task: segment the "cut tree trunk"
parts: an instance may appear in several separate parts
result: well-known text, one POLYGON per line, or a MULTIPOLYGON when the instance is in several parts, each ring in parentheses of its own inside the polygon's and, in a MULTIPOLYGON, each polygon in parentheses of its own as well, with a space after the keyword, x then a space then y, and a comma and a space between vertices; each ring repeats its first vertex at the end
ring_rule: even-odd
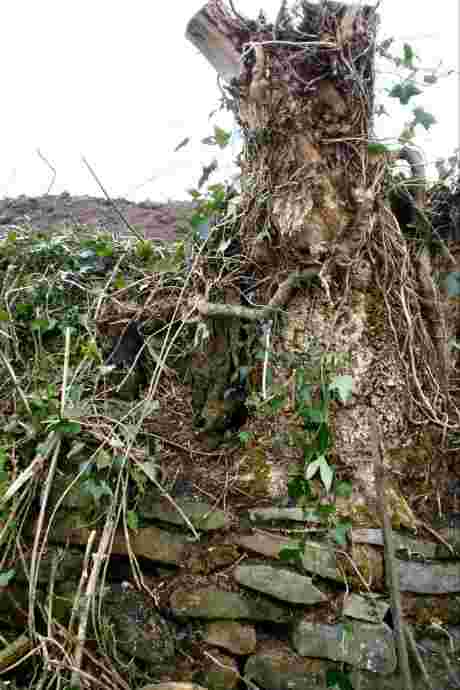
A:
MULTIPOLYGON (((405 480, 411 476, 411 490, 424 494, 427 511, 434 509, 438 486, 429 471, 441 458, 437 447, 448 431, 458 429, 459 413, 448 384, 452 366, 447 349, 447 334, 440 297, 431 276, 430 256, 407 242, 384 197, 390 157, 371 144, 377 16, 373 7, 357 4, 300 2, 295 13, 280 10, 275 25, 238 16, 218 0, 211 0, 190 21, 186 35, 228 82, 238 123, 245 138, 241 162, 240 220, 238 231, 245 272, 251 274, 255 285, 254 301, 266 322, 271 317, 270 357, 273 376, 271 391, 288 390, 291 409, 295 408, 295 372, 301 368, 320 386, 322 376, 333 374, 353 377, 352 397, 345 403, 335 399, 329 409, 335 444, 329 458, 339 476, 352 479, 354 492, 343 509, 357 519, 374 511, 375 492, 373 466, 375 419, 385 442, 394 523, 416 527, 416 506, 406 491, 405 480), (309 285, 295 278, 308 271, 318 275, 309 285), (276 301, 276 310, 266 312, 276 301)), ((278 449, 273 455, 271 493, 285 493, 292 453, 278 449)), ((200 304, 205 319, 225 318, 226 304, 200 304)), ((281 416, 271 424, 273 437, 287 425, 281 416)))

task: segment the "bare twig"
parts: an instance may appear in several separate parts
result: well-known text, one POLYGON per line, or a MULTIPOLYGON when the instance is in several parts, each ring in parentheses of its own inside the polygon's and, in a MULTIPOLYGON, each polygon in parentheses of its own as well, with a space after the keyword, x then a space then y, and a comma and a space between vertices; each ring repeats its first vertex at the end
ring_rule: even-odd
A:
POLYGON ((419 651, 417 647, 413 632, 410 626, 406 624, 405 628, 405 632, 410 649, 418 665, 423 678, 427 686, 430 690, 434 690, 434 687, 428 674, 419 651))
POLYGON ((229 4, 232 11, 237 18, 247 27, 248 27, 249 20, 244 18, 235 8, 233 2, 233 0, 229 0, 229 4))
POLYGON ((71 681, 71 685, 77 687, 81 687, 81 676, 83 655, 86 639, 86 634, 91 604, 95 596, 98 577, 101 566, 109 550, 109 545, 112 533, 111 526, 106 523, 93 564, 92 569, 81 604, 80 620, 77 640, 77 646, 75 652, 75 667, 72 673, 71 681))
POLYGON ((200 314, 213 318, 235 318, 244 319, 252 321, 266 319, 277 310, 283 307, 289 300, 295 288, 319 275, 319 270, 316 268, 310 268, 300 272, 294 272, 284 281, 279 286, 276 292, 267 305, 259 308, 255 308, 247 307, 235 304, 221 304, 208 302, 204 299, 198 299, 194 304, 200 314))
POLYGON ((112 207, 131 233, 135 235, 140 241, 144 241, 145 238, 132 226, 105 189, 102 183, 89 163, 86 158, 82 155, 82 160, 85 165, 99 186, 101 190, 112 207))
POLYGON ((50 194, 50 192, 55 182, 57 174, 56 170, 54 167, 42 153, 37 147, 37 151, 36 149, 37 154, 40 158, 50 169, 52 173, 52 176, 51 181, 46 192, 46 194, 50 194))

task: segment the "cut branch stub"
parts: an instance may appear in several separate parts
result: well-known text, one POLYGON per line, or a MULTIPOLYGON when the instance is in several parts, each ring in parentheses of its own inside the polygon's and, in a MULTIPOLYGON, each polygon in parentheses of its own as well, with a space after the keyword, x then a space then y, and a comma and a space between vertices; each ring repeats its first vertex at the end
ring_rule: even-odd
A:
POLYGON ((374 77, 374 50, 377 19, 374 7, 333 2, 320 4, 304 1, 295 15, 286 11, 282 29, 255 21, 242 22, 219 0, 211 0, 190 20, 187 35, 220 74, 236 82, 238 120, 243 132, 245 145, 241 164, 242 176, 251 180, 249 195, 258 200, 256 205, 249 200, 245 207, 254 209, 243 220, 240 233, 245 254, 257 261, 268 241, 283 248, 285 257, 297 261, 300 253, 309 261, 322 257, 343 233, 352 234, 355 218, 359 210, 353 201, 365 192, 368 184, 368 143, 372 117, 374 77))
POLYGON ((215 12, 216 3, 212 0, 194 15, 188 23, 186 31, 186 37, 206 58, 219 74, 228 80, 239 75, 239 54, 226 32, 224 26, 219 23, 218 18, 215 12))

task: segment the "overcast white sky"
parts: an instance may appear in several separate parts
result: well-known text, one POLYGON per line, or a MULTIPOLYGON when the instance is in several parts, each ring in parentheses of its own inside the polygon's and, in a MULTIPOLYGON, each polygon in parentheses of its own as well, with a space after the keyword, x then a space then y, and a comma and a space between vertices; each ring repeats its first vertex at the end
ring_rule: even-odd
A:
MULTIPOLYGON (((169 198, 187 198, 186 189, 196 184, 202 164, 210 161, 214 151, 198 142, 213 131, 208 115, 216 107, 219 97, 214 70, 184 36, 187 21, 204 3, 199 0, 65 0, 1 0, 0 19, 2 30, 0 57, 2 72, 0 123, 0 196, 40 195, 47 191, 51 174, 36 152, 38 148, 58 170, 52 193, 102 195, 80 158, 85 155, 112 196, 163 201, 169 198), (192 136, 192 144, 175 154, 173 149, 185 136, 192 136)), ((380 12, 382 20, 380 37, 392 35, 411 44, 422 58, 422 66, 458 69, 459 33, 458 0, 382 0, 380 12)), ((428 160, 451 153, 459 144, 459 110, 458 75, 446 79, 413 102, 434 114, 438 121, 428 135, 417 140, 425 148, 428 160)), ((247 16, 255 17, 261 6, 273 20, 281 0, 234 0, 234 6, 247 16)), ((395 106, 391 118, 379 121, 379 136, 398 136, 408 112, 395 106)), ((391 84, 392 76, 387 74, 380 82, 380 88, 391 84)), ((227 127, 231 120, 220 117, 219 123, 227 127)), ((231 156, 228 152, 225 159, 228 168, 231 156)))

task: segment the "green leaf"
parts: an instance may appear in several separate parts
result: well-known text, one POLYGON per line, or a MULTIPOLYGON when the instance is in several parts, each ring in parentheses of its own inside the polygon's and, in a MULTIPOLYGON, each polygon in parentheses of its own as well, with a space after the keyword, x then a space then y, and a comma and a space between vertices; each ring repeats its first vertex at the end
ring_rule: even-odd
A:
POLYGON ((5 322, 9 321, 10 318, 8 312, 4 310, 0 310, 0 322, 5 322))
POLYGON ((301 562, 301 549, 298 547, 283 547, 279 552, 279 559, 284 562, 289 561, 301 562))
POLYGON ((368 152, 372 154, 381 154, 389 152, 389 148, 383 144, 377 143, 369 143, 368 146, 368 152))
POLYGON ((114 282, 114 286, 118 291, 118 289, 122 289, 126 287, 126 282, 125 278, 121 275, 118 275, 114 282))
POLYGON ((335 504, 323 504, 317 506, 315 510, 317 514, 322 520, 330 517, 334 515, 337 511, 335 504))
POLYGON ((319 428, 317 440, 318 444, 318 451, 322 454, 326 453, 329 449, 331 445, 331 441, 332 441, 329 429, 327 424, 323 423, 319 428))
POLYGON ((348 401, 352 397, 352 392, 353 380, 351 375, 336 375, 333 379, 329 385, 330 389, 336 391, 339 397, 340 401, 344 403, 348 401))
POLYGON ((347 532, 352 528, 352 523, 347 521, 348 522, 343 522, 336 525, 332 531, 332 535, 335 541, 341 546, 345 546, 347 542, 347 532))
POLYGON ((331 488, 334 476, 334 471, 328 463, 325 456, 320 456, 319 461, 320 459, 320 474, 321 480, 328 494, 331 488))
POLYGON ((309 482, 300 475, 291 479, 288 483, 288 495, 294 499, 298 499, 302 497, 311 497, 311 490, 309 482))
POLYGON ((136 531, 139 527, 139 517, 137 512, 133 510, 129 510, 127 513, 127 522, 128 528, 134 531, 136 531))
POLYGON ((279 396, 281 397, 276 397, 270 400, 269 403, 272 412, 276 412, 283 408, 285 406, 286 402, 286 397, 284 396, 279 396))
POLYGON ((242 431, 240 432, 239 433, 239 439, 241 444, 243 445, 247 445, 251 439, 252 437, 252 432, 242 431))
POLYGON ((303 383, 297 387, 296 400, 300 403, 312 403, 312 385, 303 383))
POLYGON ((55 327, 57 322, 56 319, 33 319, 30 325, 32 331, 40 331, 44 333, 53 330, 55 327))
POLYGON ((110 496, 114 495, 113 494, 112 490, 106 481, 97 481, 93 479, 89 479, 82 483, 82 489, 92 497, 96 503, 105 495, 110 496))
POLYGON ((53 430, 59 433, 64 434, 79 434, 81 430, 81 426, 78 422, 61 420, 56 423, 52 425, 53 430))
POLYGON ((308 406, 304 406, 299 408, 298 413, 303 419, 306 427, 316 430, 320 425, 326 421, 326 411, 322 406, 318 407, 308 406))
POLYGON ((341 497, 348 498, 351 496, 352 492, 352 485, 350 482, 342 481, 337 483, 335 486, 335 492, 336 496, 341 497))
POLYGON ((15 575, 15 571, 14 569, 10 569, 10 570, 2 572, 0 572, 0 588, 8 586, 9 582, 13 579, 15 575))
POLYGON ((412 48, 409 44, 405 43, 404 42, 403 51, 403 65, 408 68, 410 68, 410 69, 414 67, 413 63, 414 57, 415 59, 415 54, 412 48))
POLYGON ((151 460, 146 462, 145 462, 140 465, 139 466, 146 475, 155 483, 158 481, 158 464, 151 460))
POLYGON ((96 465, 99 470, 112 466, 112 456, 109 452, 104 449, 100 449, 97 453, 95 457, 96 465))
POLYGON ((195 213, 194 213, 189 222, 193 228, 197 228, 201 225, 207 221, 207 216, 200 211, 199 211, 195 213))
POLYGON ((426 111, 421 107, 417 107, 413 109, 414 119, 414 125, 420 124, 427 130, 434 124, 437 122, 436 118, 430 113, 426 111))
POLYGON ((328 669, 326 675, 326 682, 327 688, 331 688, 335 690, 353 690, 353 686, 349 679, 348 673, 338 670, 328 669))
POLYGON ((411 80, 395 85, 389 92, 389 96, 398 99, 402 105, 407 105, 410 99, 415 96, 420 95, 422 92, 416 85, 412 80, 411 80))
POLYGON ((215 141, 219 148, 224 149, 228 144, 230 140, 231 136, 231 132, 225 130, 215 125, 214 130, 214 135, 215 141))
POLYGON ((29 303, 18 303, 16 306, 16 313, 19 319, 24 320, 31 320, 34 311, 33 305, 29 303))

